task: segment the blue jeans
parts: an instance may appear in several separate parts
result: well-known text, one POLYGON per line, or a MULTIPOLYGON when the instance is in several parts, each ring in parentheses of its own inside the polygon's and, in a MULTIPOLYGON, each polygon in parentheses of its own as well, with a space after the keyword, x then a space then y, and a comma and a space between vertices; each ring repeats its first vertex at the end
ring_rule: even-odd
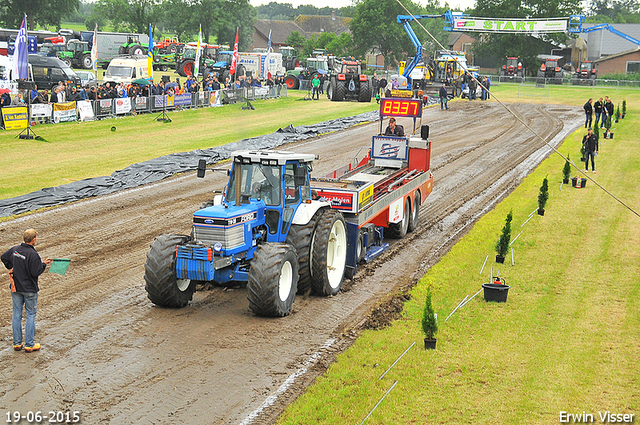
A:
POLYGON ((13 345, 18 345, 22 344, 22 316, 23 306, 26 311, 25 342, 25 347, 33 347, 35 342, 35 320, 37 308, 38 292, 12 292, 13 310, 12 322, 13 338, 13 345))
POLYGON ((601 116, 602 113, 600 112, 596 112, 595 115, 596 119, 595 117, 595 126, 593 127, 597 127, 599 123, 601 116))
POLYGON ((585 113, 586 117, 585 124, 585 128, 591 127, 592 121, 592 114, 588 113, 585 113))
POLYGON ((447 98, 446 97, 442 97, 440 98, 441 110, 446 108, 448 110, 447 98))
POLYGON ((585 171, 588 171, 589 161, 591 158, 592 170, 595 171, 595 152, 591 151, 585 151, 585 171))

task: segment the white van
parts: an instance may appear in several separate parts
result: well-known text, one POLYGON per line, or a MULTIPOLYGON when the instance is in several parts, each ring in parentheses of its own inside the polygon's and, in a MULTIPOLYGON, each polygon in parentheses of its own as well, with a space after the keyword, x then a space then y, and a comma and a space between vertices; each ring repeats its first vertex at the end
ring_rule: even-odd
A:
POLYGON ((142 78, 149 79, 148 64, 147 56, 124 56, 122 57, 118 57, 111 60, 103 79, 103 82, 109 82, 129 84, 134 80, 142 78))

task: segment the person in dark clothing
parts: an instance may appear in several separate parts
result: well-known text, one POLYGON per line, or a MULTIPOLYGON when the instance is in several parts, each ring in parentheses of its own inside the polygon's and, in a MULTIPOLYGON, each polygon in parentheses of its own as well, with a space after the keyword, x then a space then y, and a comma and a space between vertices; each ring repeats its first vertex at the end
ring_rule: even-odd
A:
POLYGON ((441 110, 446 108, 446 110, 449 110, 447 102, 448 99, 447 96, 448 96, 446 86, 444 82, 443 82, 441 87, 439 90, 439 94, 440 100, 441 110))
POLYGON ((590 99, 584 104, 583 108, 585 112, 586 117, 585 124, 585 128, 590 128, 592 124, 593 111, 592 102, 592 98, 588 98, 590 99))
POLYGON ((596 127, 600 124, 599 123, 603 109, 603 99, 601 98, 593 104, 593 107, 595 115, 595 125, 596 127))
POLYGON ((470 78, 469 83, 469 100, 475 100, 476 98, 477 83, 476 79, 472 78, 470 78))
MULTIPOLYGON (((611 100, 607 97, 605 97, 605 102, 603 108, 603 112, 605 112, 606 120, 613 120, 614 110, 614 106, 611 100)), ((606 122, 604 118, 603 121, 603 127, 606 127, 606 122)))
POLYGON ((13 247, 3 253, 0 258, 4 265, 9 271, 10 285, 12 296, 13 310, 12 323, 14 351, 20 351, 24 346, 25 352, 39 351, 40 343, 35 343, 35 321, 39 288, 38 283, 38 278, 53 261, 47 257, 43 262, 35 249, 37 233, 34 229, 27 229, 23 235, 23 243, 13 247), (23 306, 26 311, 25 339, 23 345, 22 330, 22 316, 23 306))
POLYGON ((403 126, 401 125, 396 124, 396 119, 392 117, 392 118, 389 119, 389 124, 385 131, 384 135, 389 136, 403 136, 405 135, 403 126))
POLYGON ((595 166, 595 157, 598 152, 598 141, 597 137, 593 133, 593 129, 589 127, 587 135, 583 137, 582 143, 585 149, 585 172, 588 172, 589 159, 591 158, 592 168, 593 173, 596 173, 595 166))

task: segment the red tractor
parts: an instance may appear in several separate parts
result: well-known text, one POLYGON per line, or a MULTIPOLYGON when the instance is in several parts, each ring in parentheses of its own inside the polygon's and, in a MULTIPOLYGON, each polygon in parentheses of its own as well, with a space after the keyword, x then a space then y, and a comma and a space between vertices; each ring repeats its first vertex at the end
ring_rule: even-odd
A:
POLYGON ((334 60, 329 80, 327 91, 328 98, 332 101, 342 101, 346 99, 358 100, 360 102, 370 102, 372 93, 372 81, 362 71, 361 63, 352 57, 339 59, 334 60))
POLYGON ((586 84, 590 85, 594 85, 597 78, 597 70, 594 65, 593 61, 584 61, 579 64, 573 76, 572 83, 573 85, 586 84))
POLYGON ((512 79, 517 78, 525 79, 525 69, 519 57, 507 57, 507 62, 500 68, 499 73, 499 77, 504 77, 512 79))
POLYGON ((177 38, 171 38, 167 37, 157 43, 155 47, 157 47, 160 54, 177 53, 178 47, 181 43, 179 42, 177 38))

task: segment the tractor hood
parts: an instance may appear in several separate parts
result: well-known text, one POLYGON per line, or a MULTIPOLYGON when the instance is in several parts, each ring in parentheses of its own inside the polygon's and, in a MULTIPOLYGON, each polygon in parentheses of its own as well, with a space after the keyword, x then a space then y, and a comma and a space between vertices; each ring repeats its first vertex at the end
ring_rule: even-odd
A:
POLYGON ((223 68, 227 66, 229 64, 225 61, 217 61, 219 62, 215 62, 212 66, 215 68, 223 68))
POLYGON ((194 214, 194 224, 196 216, 205 220, 206 220, 206 224, 227 225, 231 225, 235 224, 244 218, 244 221, 247 221, 247 215, 257 215, 258 210, 264 215, 265 204, 263 201, 251 200, 250 203, 243 204, 240 206, 235 206, 235 204, 230 204, 226 207, 224 204, 207 207, 196 211, 194 214))

